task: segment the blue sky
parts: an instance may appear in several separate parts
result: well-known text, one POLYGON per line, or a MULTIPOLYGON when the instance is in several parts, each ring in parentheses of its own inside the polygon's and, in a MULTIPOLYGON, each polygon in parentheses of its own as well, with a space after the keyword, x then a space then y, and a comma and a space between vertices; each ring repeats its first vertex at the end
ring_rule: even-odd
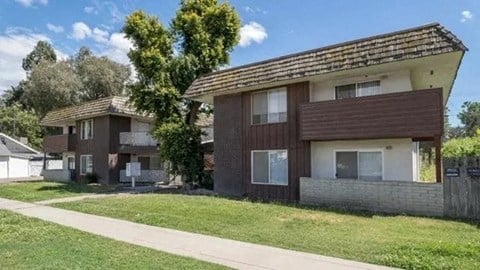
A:
MULTIPOLYGON (((404 0, 400 1, 388 0, 365 1, 351 0, 324 1, 316 0, 233 0, 229 2, 238 10, 242 20, 242 40, 231 55, 231 66, 235 66, 300 51, 377 34, 389 32, 433 22, 439 22, 459 37, 470 50, 465 56, 449 101, 450 119, 453 124, 458 124, 456 117, 463 102, 467 100, 480 101, 480 90, 477 85, 480 74, 478 64, 480 57, 480 0, 440 0, 434 1, 420 0, 404 0)), ((0 0, 0 91, 16 83, 25 76, 21 66, 21 60, 33 47, 38 40, 49 40, 62 58, 77 52, 78 48, 85 45, 91 48, 98 54, 105 55, 119 62, 128 63, 126 53, 131 45, 120 33, 125 16, 134 10, 141 9, 158 16, 161 21, 168 24, 177 9, 179 1, 167 0, 148 1, 144 0, 106 1, 90 0, 80 1, 60 0, 0 0)))

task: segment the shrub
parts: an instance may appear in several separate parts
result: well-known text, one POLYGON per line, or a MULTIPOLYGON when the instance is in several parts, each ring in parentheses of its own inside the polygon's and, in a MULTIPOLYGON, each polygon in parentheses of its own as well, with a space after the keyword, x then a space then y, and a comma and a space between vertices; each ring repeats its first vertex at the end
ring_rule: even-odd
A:
POLYGON ((94 173, 88 173, 85 175, 85 179, 86 179, 88 184, 93 183, 98 183, 98 179, 99 179, 98 175, 94 173))
POLYGON ((446 142, 443 147, 442 152, 444 157, 452 158, 467 157, 476 156, 480 156, 480 136, 473 137, 469 137, 453 139, 446 142))

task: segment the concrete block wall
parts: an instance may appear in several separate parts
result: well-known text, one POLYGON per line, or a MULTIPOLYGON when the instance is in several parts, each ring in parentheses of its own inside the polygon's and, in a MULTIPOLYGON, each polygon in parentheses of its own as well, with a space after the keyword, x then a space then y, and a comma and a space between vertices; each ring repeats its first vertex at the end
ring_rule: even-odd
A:
POLYGON ((370 181, 339 179, 333 180, 329 180, 306 178, 300 178, 300 203, 304 204, 313 205, 331 206, 374 211, 389 213, 402 213, 415 215, 436 216, 443 216, 444 212, 443 184, 439 183, 427 183, 396 181, 370 181))

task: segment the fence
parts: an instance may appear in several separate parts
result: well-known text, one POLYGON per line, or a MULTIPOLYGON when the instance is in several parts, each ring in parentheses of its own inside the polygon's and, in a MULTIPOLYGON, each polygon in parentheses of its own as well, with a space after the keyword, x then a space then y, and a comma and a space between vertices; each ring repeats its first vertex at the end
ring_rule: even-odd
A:
POLYGON ((445 216, 456 218, 480 219, 480 157, 470 157, 468 158, 461 158, 457 159, 451 158, 444 160, 444 166, 446 174, 444 181, 444 208, 445 216))

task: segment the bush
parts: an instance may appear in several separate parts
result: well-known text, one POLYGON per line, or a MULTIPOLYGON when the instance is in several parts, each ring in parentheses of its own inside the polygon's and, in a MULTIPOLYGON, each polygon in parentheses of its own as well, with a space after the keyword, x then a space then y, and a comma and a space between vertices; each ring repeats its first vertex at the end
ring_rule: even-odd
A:
POLYGON ((98 179, 99 179, 98 175, 94 173, 88 173, 85 175, 85 179, 86 179, 88 184, 94 183, 98 183, 98 179))
POLYGON ((467 157, 476 156, 480 156, 480 136, 476 136, 474 137, 470 137, 453 139, 446 142, 442 148, 442 152, 444 157, 452 158, 467 157))

